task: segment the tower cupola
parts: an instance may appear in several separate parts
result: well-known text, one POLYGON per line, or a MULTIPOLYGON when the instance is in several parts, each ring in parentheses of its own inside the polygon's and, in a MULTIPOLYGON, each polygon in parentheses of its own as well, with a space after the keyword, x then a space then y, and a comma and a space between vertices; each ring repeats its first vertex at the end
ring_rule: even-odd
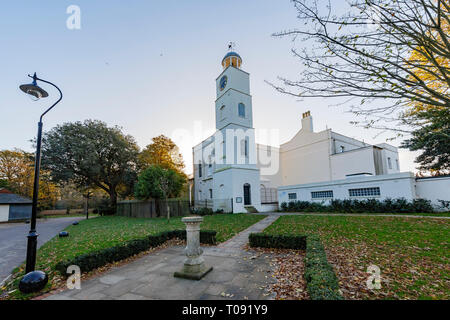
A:
POLYGON ((233 51, 229 51, 225 56, 222 61, 222 65, 224 69, 225 69, 231 65, 232 66, 236 68, 240 69, 240 68, 242 64, 242 59, 239 54, 233 51))

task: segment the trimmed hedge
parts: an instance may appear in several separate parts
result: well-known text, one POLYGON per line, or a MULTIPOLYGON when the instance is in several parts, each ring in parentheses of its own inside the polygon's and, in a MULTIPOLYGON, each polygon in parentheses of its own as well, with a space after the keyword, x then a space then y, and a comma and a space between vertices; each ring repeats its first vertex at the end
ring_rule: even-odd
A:
POLYGON ((333 200, 328 204, 315 202, 301 201, 292 201, 288 203, 284 202, 281 205, 281 210, 289 212, 328 212, 351 213, 431 213, 435 212, 430 200, 420 199, 416 199, 409 201, 403 198, 396 199, 387 199, 380 201, 376 199, 368 199, 364 200, 348 199, 343 200, 337 199, 333 200))
POLYGON ((312 300, 342 300, 343 298, 339 291, 339 287, 338 280, 332 266, 328 263, 325 250, 318 236, 308 236, 306 248, 305 265, 305 275, 304 275, 307 285, 307 290, 309 295, 312 300))
MULTIPOLYGON (((103 266, 110 263, 122 260, 154 247, 158 246, 171 239, 178 238, 184 240, 186 239, 186 230, 174 230, 172 231, 166 231, 156 235, 151 235, 145 238, 127 241, 124 244, 80 255, 72 259, 60 262, 56 264, 55 269, 63 275, 66 276, 66 270, 71 265, 75 265, 79 266, 82 272, 87 272, 103 266)), ((200 242, 204 244, 216 244, 216 231, 206 230, 200 230, 200 242)))
POLYGON ((275 248, 286 249, 300 249, 304 250, 306 247, 306 236, 294 236, 276 235, 272 235, 261 233, 251 233, 249 236, 249 243, 251 247, 275 248))
POLYGON ((273 235, 261 233, 252 233, 249 237, 249 242, 251 247, 275 248, 284 249, 297 249, 306 250, 305 261, 305 272, 304 277, 306 281, 307 290, 311 300, 342 300, 343 296, 339 292, 339 287, 338 280, 334 272, 333 268, 328 262, 324 248, 318 236, 305 236, 273 235))

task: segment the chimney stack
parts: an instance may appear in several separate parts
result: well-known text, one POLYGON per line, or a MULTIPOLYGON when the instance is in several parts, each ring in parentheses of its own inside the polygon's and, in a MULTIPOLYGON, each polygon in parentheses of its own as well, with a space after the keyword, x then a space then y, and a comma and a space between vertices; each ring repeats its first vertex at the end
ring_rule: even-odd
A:
POLYGON ((306 112, 302 114, 302 130, 304 131, 313 132, 313 123, 310 111, 306 111, 306 112))

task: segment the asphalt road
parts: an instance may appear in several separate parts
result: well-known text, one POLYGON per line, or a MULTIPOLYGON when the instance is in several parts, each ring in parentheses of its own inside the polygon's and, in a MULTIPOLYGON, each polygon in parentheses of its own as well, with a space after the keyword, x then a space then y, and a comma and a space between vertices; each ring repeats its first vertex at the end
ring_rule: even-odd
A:
MULTIPOLYGON (((20 223, 9 223, 5 224, 0 224, 0 285, 4 279, 9 276, 12 270, 26 260, 27 235, 30 228, 30 224, 20 223)), ((74 222, 84 219, 83 217, 70 217, 64 218, 38 219, 36 229, 39 234, 38 241, 38 247, 41 246, 52 238, 65 228, 74 222)))

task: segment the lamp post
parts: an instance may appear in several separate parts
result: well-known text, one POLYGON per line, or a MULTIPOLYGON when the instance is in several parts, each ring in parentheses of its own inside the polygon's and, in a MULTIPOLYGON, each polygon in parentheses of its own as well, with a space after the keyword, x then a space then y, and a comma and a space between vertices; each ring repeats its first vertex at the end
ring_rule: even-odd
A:
POLYGON ((60 96, 58 100, 41 115, 38 125, 37 143, 37 147, 35 159, 35 166, 34 181, 32 205, 32 213, 30 230, 28 235, 26 265, 26 275, 21 280, 19 284, 19 290, 25 293, 40 291, 45 286, 48 280, 48 276, 43 271, 35 271, 37 244, 37 240, 38 234, 36 230, 37 207, 39 186, 39 178, 41 158, 42 123, 43 116, 49 112, 53 107, 61 101, 63 96, 61 90, 54 84, 48 81, 38 78, 35 72, 33 76, 29 75, 34 81, 30 84, 25 84, 20 86, 20 89, 31 96, 36 101, 42 98, 48 97, 48 93, 37 85, 37 80, 51 85, 59 91, 60 96))

